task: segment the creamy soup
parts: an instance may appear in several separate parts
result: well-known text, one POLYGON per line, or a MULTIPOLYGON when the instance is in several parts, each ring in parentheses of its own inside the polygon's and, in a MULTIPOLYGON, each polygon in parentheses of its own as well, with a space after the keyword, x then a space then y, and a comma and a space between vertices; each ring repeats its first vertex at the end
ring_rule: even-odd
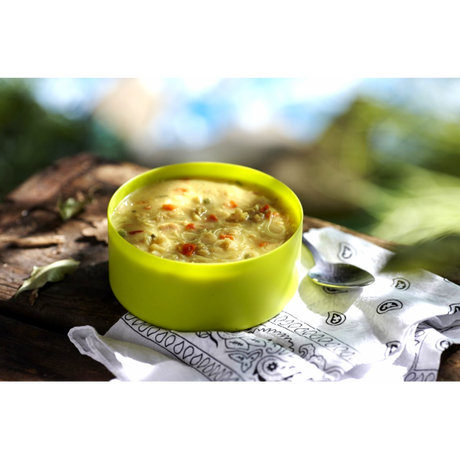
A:
POLYGON ((237 181, 225 182, 192 178, 188 179, 166 180, 145 186, 133 192, 121 202, 112 215, 112 221, 118 233, 130 243, 142 250, 161 257, 179 261, 199 263, 214 263, 235 261, 259 256, 278 247, 293 234, 293 223, 289 215, 280 205, 277 199, 266 192, 253 187, 247 187, 237 181))

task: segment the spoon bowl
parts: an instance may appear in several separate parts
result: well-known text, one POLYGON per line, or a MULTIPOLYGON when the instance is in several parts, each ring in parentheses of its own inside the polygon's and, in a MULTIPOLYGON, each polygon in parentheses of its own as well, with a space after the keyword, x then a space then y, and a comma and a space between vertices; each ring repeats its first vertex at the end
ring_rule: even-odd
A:
POLYGON ((360 268, 350 264, 342 263, 332 263, 325 260, 311 243, 310 243, 303 234, 302 239, 303 244, 310 250, 316 265, 309 270, 308 275, 313 282, 321 286, 337 289, 352 289, 361 288, 372 284, 375 280, 374 276, 368 272, 360 268))

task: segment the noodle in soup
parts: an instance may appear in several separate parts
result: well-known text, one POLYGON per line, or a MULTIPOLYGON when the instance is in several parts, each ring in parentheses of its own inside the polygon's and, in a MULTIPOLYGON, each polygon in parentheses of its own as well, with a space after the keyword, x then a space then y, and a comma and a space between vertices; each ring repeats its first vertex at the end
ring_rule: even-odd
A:
POLYGON ((216 263, 237 261, 260 256, 278 247, 291 237, 294 231, 292 220, 277 198, 260 188, 245 186, 237 181, 225 182, 197 178, 165 180, 141 187, 126 197, 113 212, 112 221, 118 233, 130 243, 142 250, 160 257, 180 261, 198 263, 216 263))

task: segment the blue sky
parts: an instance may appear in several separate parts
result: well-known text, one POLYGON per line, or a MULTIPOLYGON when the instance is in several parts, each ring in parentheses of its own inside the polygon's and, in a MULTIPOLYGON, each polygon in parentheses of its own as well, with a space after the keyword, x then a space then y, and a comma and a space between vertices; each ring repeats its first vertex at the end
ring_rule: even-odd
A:
MULTIPOLYGON (((288 138, 310 141, 320 134, 334 116, 345 110, 358 94, 366 95, 414 110, 422 111, 457 121, 460 114, 460 79, 366 79, 350 77, 278 78, 245 78, 233 79, 196 77, 192 78, 144 78, 138 79, 152 95, 160 95, 165 102, 162 110, 151 123, 150 129, 159 147, 172 148, 202 148, 217 142, 230 130, 236 128, 255 135, 270 127, 274 127, 288 138)), ((75 118, 91 113, 101 98, 116 86, 117 79, 70 78, 66 79, 35 79, 33 86, 38 101, 47 108, 75 118)))

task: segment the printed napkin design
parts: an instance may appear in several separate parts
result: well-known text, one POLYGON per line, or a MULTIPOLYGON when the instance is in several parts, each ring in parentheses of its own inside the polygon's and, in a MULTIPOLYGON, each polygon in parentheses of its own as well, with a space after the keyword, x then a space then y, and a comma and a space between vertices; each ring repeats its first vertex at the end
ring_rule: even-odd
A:
POLYGON ((308 380, 314 378, 319 380, 323 379, 323 373, 319 368, 295 353, 275 342, 248 332, 229 333, 225 332, 208 332, 186 333, 162 329, 154 326, 139 319, 133 315, 128 313, 107 333, 107 337, 124 335, 129 337, 136 333, 136 342, 150 348, 168 355, 192 367, 210 381, 243 381, 247 380, 262 381, 285 380, 308 380))
POLYGON ((440 277, 424 271, 386 274, 379 273, 391 253, 364 240, 331 228, 309 230, 308 237, 328 261, 335 262, 346 261, 365 269, 376 277, 376 282, 365 288, 354 290, 336 290, 315 285, 306 274, 313 263, 310 254, 304 249, 300 269, 300 281, 297 293, 281 313, 264 323, 245 331, 233 333, 215 331, 187 333, 161 329, 127 313, 102 337, 91 327, 73 328, 68 335, 80 351, 107 365, 107 354, 113 354, 109 370, 120 380, 161 380, 161 373, 144 372, 149 366, 158 368, 158 360, 146 358, 129 360, 132 371, 123 364, 130 355, 129 348, 121 350, 117 344, 122 343, 134 344, 147 352, 161 354, 164 380, 178 380, 177 363, 184 365, 180 369, 195 370, 182 379, 216 381, 335 381, 375 377, 377 369, 386 370, 386 375, 399 380, 414 381, 435 381, 442 351, 454 343, 460 343, 460 287, 440 277), (167 372, 168 363, 177 365, 173 374, 167 372), (135 370, 134 362, 141 362, 143 371, 135 370), (104 349, 104 361, 100 356, 104 349))

